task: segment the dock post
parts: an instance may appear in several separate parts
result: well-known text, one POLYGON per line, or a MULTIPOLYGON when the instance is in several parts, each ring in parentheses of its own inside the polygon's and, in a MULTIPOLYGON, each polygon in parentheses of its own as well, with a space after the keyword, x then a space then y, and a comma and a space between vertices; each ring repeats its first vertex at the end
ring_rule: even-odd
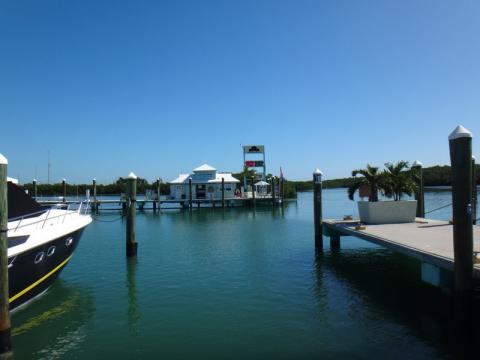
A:
POLYGON ((32 182, 33 184, 33 196, 35 200, 37 197, 37 180, 35 179, 34 178, 32 182))
POLYGON ((255 181, 253 175, 251 178, 252 200, 253 206, 255 209, 256 207, 255 190, 254 181, 255 181))
POLYGON ((137 250, 138 244, 136 241, 135 227, 136 207, 136 199, 137 177, 132 171, 127 178, 127 186, 126 193, 127 211, 126 234, 126 257, 132 257, 137 255, 137 250))
POLYGON ((333 232, 330 236, 330 248, 333 249, 340 249, 340 233, 337 232, 333 232))
POLYGON ((7 172, 8 160, 0 153, 0 359, 11 354, 11 327, 9 305, 9 292, 8 269, 8 239, 7 235, 8 227, 8 212, 7 177, 7 172))
POLYGON ((283 199, 285 194, 283 189, 284 185, 283 180, 283 176, 278 179, 278 185, 280 189, 280 194, 277 196, 280 196, 280 205, 284 206, 283 205, 283 199))
POLYGON ((222 178, 221 189, 222 195, 221 200, 223 210, 225 207, 225 181, 223 176, 222 178))
POLYGON ((66 179, 64 179, 62 180, 63 196, 63 203, 67 202, 66 201, 66 179))
POLYGON ((477 180, 475 164, 475 160, 476 160, 474 156, 472 156, 472 212, 473 224, 476 225, 477 213, 477 180))
POLYGON ((417 202, 416 217, 423 218, 425 218, 424 195, 423 171, 423 165, 420 161, 416 160, 412 165, 412 170, 413 168, 415 172, 418 177, 417 180, 418 189, 415 193, 415 200, 417 200, 417 202))
POLYGON ((190 177, 189 179, 189 208, 191 212, 192 210, 193 205, 192 200, 192 181, 190 177))
POLYGON ((158 210, 159 214, 161 211, 161 203, 160 198, 161 194, 160 179, 158 176, 157 181, 157 194, 158 210))
POLYGON ((92 179, 93 193, 93 208, 96 214, 98 211, 97 194, 97 190, 96 179, 94 178, 92 179))
POLYGON ((314 212, 315 242, 316 246, 323 247, 322 221, 322 177, 323 173, 317 168, 313 173, 314 197, 314 212))
POLYGON ((473 292, 473 234, 472 211, 472 134, 466 129, 460 125, 449 135, 449 142, 452 176, 452 197, 453 221, 454 272, 455 314, 462 326, 466 326, 471 319, 472 302, 473 292))
POLYGON ((275 180, 273 176, 271 179, 271 184, 272 200, 272 207, 276 206, 275 205, 275 180))

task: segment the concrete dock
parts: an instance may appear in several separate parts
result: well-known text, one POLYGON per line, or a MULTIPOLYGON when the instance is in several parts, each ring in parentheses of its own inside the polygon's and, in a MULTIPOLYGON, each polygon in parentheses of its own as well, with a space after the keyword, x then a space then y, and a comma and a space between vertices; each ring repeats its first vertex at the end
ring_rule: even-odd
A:
MULTIPOLYGON (((453 236, 453 226, 446 221, 416 218, 416 222, 410 223, 394 224, 366 225, 364 230, 356 230, 356 226, 359 224, 359 220, 323 220, 323 235, 330 236, 332 240, 340 236, 354 236, 421 260, 423 264, 428 264, 443 269, 453 271, 454 267, 453 236)), ((474 252, 480 252, 480 226, 474 226, 474 252)), ((474 264, 474 277, 480 280, 480 263, 474 264)))

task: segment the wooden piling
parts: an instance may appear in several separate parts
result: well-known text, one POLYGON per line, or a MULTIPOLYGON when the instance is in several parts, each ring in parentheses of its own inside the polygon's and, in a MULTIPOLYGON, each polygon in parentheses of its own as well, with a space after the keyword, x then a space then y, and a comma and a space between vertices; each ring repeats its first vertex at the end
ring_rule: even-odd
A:
POLYGON ((313 173, 314 197, 314 220, 315 242, 316 246, 323 247, 322 223, 322 177, 323 173, 317 168, 313 173))
POLYGON ((159 214, 161 211, 161 203, 160 199, 161 195, 160 178, 157 178, 157 198, 158 208, 159 214))
POLYGON ((284 180, 282 176, 279 180, 280 191, 281 201, 281 206, 285 205, 284 204, 284 180))
POLYGON ((222 207, 224 210, 225 206, 225 182, 223 177, 222 176, 221 190, 222 194, 221 195, 221 201, 222 207))
POLYGON ((132 257, 137 255, 137 249, 138 245, 136 241, 135 225, 136 209, 136 199, 137 177, 132 171, 127 178, 127 186, 126 193, 127 211, 126 234, 126 257, 132 257))
POLYGON ((473 235, 472 210, 472 134, 466 129, 459 125, 449 136, 449 143, 451 163, 452 179, 453 234, 454 256, 454 281, 455 303, 456 316, 466 321, 470 319, 473 293, 473 235))
POLYGON ((98 212, 97 192, 96 178, 92 179, 93 193, 93 208, 95 212, 98 212))
POLYGON ((475 158, 476 157, 472 156, 472 214, 473 224, 476 225, 477 213, 477 180, 475 164, 475 158))
POLYGON ((63 196, 63 201, 65 204, 66 200, 66 179, 64 179, 62 180, 63 196))
POLYGON ((192 181, 190 177, 189 180, 189 208, 191 212, 193 206, 192 199, 192 181))
POLYGON ((271 179, 271 185, 272 201, 272 207, 276 206, 275 205, 275 180, 273 176, 271 179))
POLYGON ((336 232, 332 232, 330 235, 330 248, 333 249, 339 249, 340 247, 340 237, 341 239, 340 233, 336 232))
POLYGON ((11 327, 9 307, 9 291, 8 268, 8 239, 7 235, 8 229, 8 206, 7 202, 8 197, 7 190, 7 172, 8 160, 0 153, 0 359, 11 353, 11 327))
POLYGON ((417 177, 416 181, 418 187, 415 193, 415 199, 417 202, 416 217, 425 218, 424 184, 423 181, 423 165, 420 161, 416 160, 412 165, 412 170, 413 168, 417 177))
POLYGON ((37 180, 35 179, 34 178, 32 182, 33 184, 33 196, 36 200, 37 196, 37 180))
POLYGON ((254 181, 255 183, 255 179, 252 175, 251 180, 252 197, 252 204, 255 209, 256 206, 255 192, 255 188, 254 181))

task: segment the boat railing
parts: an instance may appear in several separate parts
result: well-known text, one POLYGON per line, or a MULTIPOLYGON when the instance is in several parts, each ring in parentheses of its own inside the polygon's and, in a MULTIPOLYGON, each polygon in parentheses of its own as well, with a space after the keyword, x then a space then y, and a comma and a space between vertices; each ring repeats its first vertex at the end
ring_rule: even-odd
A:
POLYGON ((44 210, 35 212, 18 217, 9 219, 9 223, 17 221, 19 222, 13 227, 8 229, 8 231, 16 232, 18 229, 29 226, 35 225, 38 227, 41 223, 41 228, 43 229, 48 220, 57 219, 63 223, 64 223, 67 216, 84 214, 85 216, 88 212, 89 206, 90 201, 86 200, 84 205, 86 205, 84 209, 83 208, 84 201, 80 202, 78 208, 74 210, 70 210, 70 206, 69 204, 62 214, 52 213, 53 208, 49 208, 48 210, 44 210), (45 217, 31 222, 24 222, 25 219, 31 219, 34 217, 40 217, 40 215, 46 213, 45 217))

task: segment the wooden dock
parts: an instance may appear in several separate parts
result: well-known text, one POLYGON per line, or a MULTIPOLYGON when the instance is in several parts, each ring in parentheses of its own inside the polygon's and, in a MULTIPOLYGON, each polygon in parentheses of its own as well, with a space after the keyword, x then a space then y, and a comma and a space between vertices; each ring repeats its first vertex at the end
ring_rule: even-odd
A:
MULTIPOLYGON (((422 273, 424 270, 424 264, 428 264, 437 268, 453 271, 454 267, 453 226, 448 222, 429 219, 416 218, 416 222, 410 223, 395 224, 365 225, 365 230, 355 229, 360 222, 353 220, 348 221, 340 220, 323 220, 323 235, 330 236, 332 242, 338 242, 340 236, 354 236, 418 259, 422 261, 422 273)), ((474 226, 474 252, 480 252, 480 226, 474 226)), ((480 280, 480 263, 477 262, 474 266, 474 277, 480 280)), ((425 268, 425 271, 431 271, 432 269, 425 268)))
MULTIPOLYGON (((166 210, 185 209, 189 207, 189 199, 161 199, 160 201, 153 199, 136 199, 136 206, 138 210, 156 210, 158 204, 167 206, 159 208, 161 210, 166 210)), ((121 210, 126 203, 126 199, 97 199, 96 203, 97 209, 106 210, 121 210), (110 205, 110 208, 105 208, 101 205, 110 205)), ((57 199, 45 199, 37 198, 36 200, 41 206, 70 205, 74 205, 78 204, 83 200, 71 199, 64 200, 60 197, 57 199)), ((224 198, 225 206, 228 207, 252 206, 252 198, 235 197, 233 198, 224 198)), ((192 199, 192 205, 197 208, 204 207, 222 207, 222 199, 192 199)), ((256 199, 256 205, 272 205, 272 197, 261 197, 256 199)), ((90 200, 91 207, 94 208, 95 204, 94 200, 90 200)), ((273 198, 277 206, 281 200, 273 198)))

